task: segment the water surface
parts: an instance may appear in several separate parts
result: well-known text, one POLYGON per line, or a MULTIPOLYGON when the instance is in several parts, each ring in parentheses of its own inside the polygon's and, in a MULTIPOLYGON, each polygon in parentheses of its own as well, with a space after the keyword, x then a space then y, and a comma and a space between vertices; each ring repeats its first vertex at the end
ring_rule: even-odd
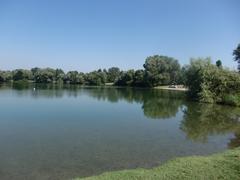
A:
POLYGON ((0 92, 0 179, 9 180, 27 179, 52 180, 70 179, 76 177, 82 177, 94 175, 108 171, 140 167, 145 168, 153 167, 173 158, 191 155, 205 155, 220 152, 226 149, 235 147, 240 144, 240 109, 226 106, 203 104, 186 101, 183 92, 124 88, 105 88, 70 86, 36 85, 14 85, 1 85, 0 92))

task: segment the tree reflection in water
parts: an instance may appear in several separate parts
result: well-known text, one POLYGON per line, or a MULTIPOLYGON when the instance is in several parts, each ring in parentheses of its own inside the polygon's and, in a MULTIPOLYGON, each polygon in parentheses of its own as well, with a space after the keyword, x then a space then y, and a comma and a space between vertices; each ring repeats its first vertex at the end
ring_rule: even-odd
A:
POLYGON ((229 143, 228 142, 228 147, 231 148, 239 147, 240 145, 240 129, 239 131, 235 133, 235 137, 231 139, 229 143))
POLYGON ((187 138, 197 141, 205 142, 208 138, 208 136, 213 135, 217 135, 229 133, 234 133, 236 137, 230 140, 229 147, 235 147, 240 145, 239 140, 240 140, 239 136, 240 130, 240 109, 228 106, 223 106, 219 105, 209 104, 189 103, 189 101, 186 105, 186 109, 184 110, 184 114, 183 119, 181 122, 180 129, 186 133, 187 138))
POLYGON ((180 124, 180 129, 185 133, 187 138, 195 141, 206 142, 210 135, 217 135, 229 133, 233 133, 234 137, 229 141, 229 148, 240 146, 240 108, 210 104, 202 104, 194 102, 190 102, 186 101, 184 93, 180 92, 163 90, 128 88, 102 87, 84 87, 76 85, 66 85, 44 84, 14 83, 6 85, 0 85, 1 90, 12 88, 11 89, 17 90, 17 94, 20 96, 27 93, 34 98, 42 97, 49 98, 61 98, 64 96, 73 97, 77 97, 82 95, 86 95, 94 99, 107 101, 112 103, 116 103, 122 100, 131 103, 137 103, 142 104, 142 109, 146 117, 153 119, 168 119, 175 116, 182 108, 183 114, 184 112, 183 118, 180 124), (35 87, 36 91, 31 90, 35 87))

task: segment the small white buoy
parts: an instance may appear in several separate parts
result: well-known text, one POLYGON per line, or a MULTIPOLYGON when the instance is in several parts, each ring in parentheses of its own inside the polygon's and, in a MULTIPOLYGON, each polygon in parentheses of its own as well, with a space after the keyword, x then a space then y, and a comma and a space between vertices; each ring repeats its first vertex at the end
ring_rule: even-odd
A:
POLYGON ((37 89, 33 88, 33 92, 34 91, 37 89))

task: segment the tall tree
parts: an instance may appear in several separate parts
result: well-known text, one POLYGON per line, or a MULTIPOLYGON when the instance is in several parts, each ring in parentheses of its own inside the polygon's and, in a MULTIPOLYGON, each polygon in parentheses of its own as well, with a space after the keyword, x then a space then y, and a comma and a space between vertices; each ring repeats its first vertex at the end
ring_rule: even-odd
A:
POLYGON ((216 62, 216 66, 219 68, 222 68, 222 64, 221 60, 217 60, 216 62))
POLYGON ((12 72, 10 71, 0 71, 0 82, 7 82, 12 80, 12 72))
POLYGON ((238 69, 240 72, 240 42, 237 47, 233 52, 234 58, 234 60, 238 62, 238 69))
POLYGON ((115 85, 120 86, 131 86, 133 85, 135 72, 132 68, 131 70, 125 71, 127 72, 122 72, 122 73, 121 75, 115 83, 115 85))
POLYGON ((143 70, 136 70, 134 76, 134 80, 133 84, 134 86, 138 86, 141 87, 146 86, 145 81, 145 71, 143 70))
POLYGON ((85 74, 85 80, 87 84, 92 85, 104 85, 106 83, 107 77, 106 73, 100 69, 99 70, 90 72, 90 73, 85 74))
POLYGON ((56 69, 55 72, 55 81, 60 82, 62 82, 65 76, 65 74, 63 70, 61 69, 56 69))
POLYGON ((108 82, 115 82, 119 76, 120 74, 120 69, 117 67, 112 67, 108 69, 107 74, 107 78, 108 82))
POLYGON ((76 71, 69 71, 66 75, 65 82, 67 82, 71 84, 83 84, 84 82, 84 77, 83 73, 79 73, 76 71))
POLYGON ((167 85, 172 83, 176 83, 176 78, 180 71, 180 65, 176 59, 170 57, 164 56, 154 55, 156 56, 151 56, 147 58, 144 65, 142 66, 145 68, 146 76, 149 86, 167 85))
POLYGON ((3 82, 5 82, 5 79, 4 72, 0 71, 0 83, 3 82))
POLYGON ((34 78, 35 82, 40 83, 49 83, 54 81, 55 75, 55 70, 51 68, 47 68, 43 69, 34 69, 30 70, 34 73, 34 78))
POLYGON ((239 95, 240 91, 240 76, 237 72, 222 68, 219 68, 212 64, 209 58, 204 59, 192 59, 189 67, 186 72, 187 80, 186 84, 189 90, 188 93, 191 97, 198 100, 202 102, 215 103, 219 103, 237 106, 240 106, 240 99, 239 95))
POLYGON ((13 79, 14 81, 27 80, 31 80, 32 78, 32 72, 28 70, 21 69, 17 69, 12 72, 13 74, 13 79))

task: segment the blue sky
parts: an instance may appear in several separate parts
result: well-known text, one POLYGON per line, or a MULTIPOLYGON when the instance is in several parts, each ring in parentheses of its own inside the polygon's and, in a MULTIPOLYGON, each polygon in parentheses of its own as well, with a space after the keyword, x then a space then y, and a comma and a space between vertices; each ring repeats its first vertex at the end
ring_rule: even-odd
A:
POLYGON ((33 67, 46 67, 61 68, 65 70, 77 70, 85 72, 100 68, 108 68, 116 65, 122 69, 141 68, 147 56, 157 54, 170 56, 178 59, 181 64, 187 64, 190 57, 203 57, 210 56, 214 60, 221 59, 224 65, 232 68, 238 66, 233 62, 232 51, 240 41, 240 0, 20 0, 0 0, 0 69, 30 68, 33 67))

